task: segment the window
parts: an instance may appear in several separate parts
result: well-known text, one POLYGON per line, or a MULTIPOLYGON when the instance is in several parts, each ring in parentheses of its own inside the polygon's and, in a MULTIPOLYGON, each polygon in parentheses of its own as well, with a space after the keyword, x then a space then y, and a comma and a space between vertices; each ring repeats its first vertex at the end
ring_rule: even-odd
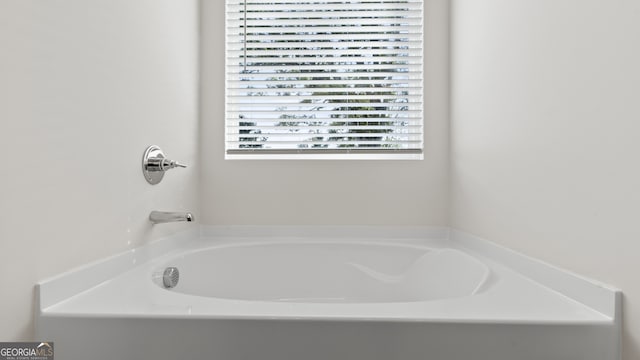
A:
POLYGON ((235 159, 258 158, 295 158, 422 159, 423 134, 422 83, 422 0, 227 0, 226 74, 226 157, 235 159))

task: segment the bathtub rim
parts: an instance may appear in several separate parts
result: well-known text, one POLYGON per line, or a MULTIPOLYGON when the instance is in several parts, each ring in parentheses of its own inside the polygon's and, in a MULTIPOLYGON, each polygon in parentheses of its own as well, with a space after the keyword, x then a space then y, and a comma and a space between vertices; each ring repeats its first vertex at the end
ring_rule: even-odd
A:
MULTIPOLYGON (((517 253, 480 238, 454 230, 440 227, 307 227, 303 226, 287 227, 254 227, 204 226, 161 239, 140 247, 94 262, 40 282, 36 285, 36 317, 53 315, 47 309, 70 298, 88 291, 116 276, 158 257, 172 253, 186 241, 206 241, 211 238, 223 237, 231 241, 246 238, 297 237, 304 235, 308 238, 321 238, 330 236, 334 239, 339 238, 363 238, 369 241, 389 240, 390 235, 399 240, 424 244, 425 239, 445 247, 457 247, 469 252, 473 256, 503 263, 523 262, 525 266, 517 267, 513 270, 570 299, 588 307, 608 318, 613 322, 620 324, 621 291, 617 289, 517 253), (570 290, 571 294, 559 290, 558 287, 570 290)), ((75 316, 76 314, 56 313, 56 315, 75 316)), ((440 319, 450 322, 456 319, 440 319)), ((346 320, 337 316, 336 320, 346 320)), ((439 321, 436 317, 429 321, 439 321)), ((220 318, 220 316, 212 316, 209 318, 220 318)))

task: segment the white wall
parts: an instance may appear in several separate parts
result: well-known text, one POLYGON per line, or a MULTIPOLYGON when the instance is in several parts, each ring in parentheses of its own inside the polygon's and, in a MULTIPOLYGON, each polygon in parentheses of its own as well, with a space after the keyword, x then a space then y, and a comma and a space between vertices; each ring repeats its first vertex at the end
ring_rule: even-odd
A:
POLYGON ((0 294, 0 341, 29 340, 33 335, 33 287, 37 281, 91 261, 138 246, 164 234, 185 228, 182 224, 169 224, 152 228, 146 218, 152 209, 193 210, 198 217, 197 199, 198 175, 196 166, 167 174, 163 183, 153 186, 146 183, 141 173, 141 156, 147 145, 158 144, 172 157, 192 165, 197 165, 197 0, 128 0, 0 0, 0 184, 0 273, 3 279, 0 294))
MULTIPOLYGON (((0 337, 3 341, 32 339, 33 285, 40 279, 144 243, 189 225, 175 224, 151 227, 146 219, 151 209, 192 210, 205 224, 327 224, 448 225, 448 179, 447 0, 426 0, 426 153, 424 161, 224 161, 224 1, 203 1, 201 132, 197 123, 197 1, 129 0, 0 0, 0 274, 5 274, 0 295, 0 337), (140 175, 140 157, 146 145, 160 144, 170 156, 194 166, 169 173, 162 184, 150 187, 140 175), (199 192, 198 167, 203 169, 199 192)), ((630 0, 607 2, 596 0, 458 0, 454 2, 452 218, 454 226, 575 271, 621 287, 625 293, 625 359, 640 358, 640 286, 636 278, 640 233, 637 218, 640 176, 635 155, 640 153, 640 102, 636 101, 640 79, 638 46, 640 3, 630 0)))
POLYGON ((452 207, 453 226, 582 274, 620 287, 624 293, 624 359, 640 358, 640 188, 640 2, 631 0, 608 1, 596 0, 456 0, 453 8, 452 207))
POLYGON ((215 1, 203 1, 202 18, 203 30, 202 37, 201 134, 203 222, 208 224, 239 225, 325 224, 334 225, 348 224, 357 225, 377 224, 394 225, 447 225, 448 168, 448 8, 446 0, 425 0, 426 67, 425 76, 427 87, 425 93, 425 161, 256 161, 246 160, 224 161, 224 1, 215 1))

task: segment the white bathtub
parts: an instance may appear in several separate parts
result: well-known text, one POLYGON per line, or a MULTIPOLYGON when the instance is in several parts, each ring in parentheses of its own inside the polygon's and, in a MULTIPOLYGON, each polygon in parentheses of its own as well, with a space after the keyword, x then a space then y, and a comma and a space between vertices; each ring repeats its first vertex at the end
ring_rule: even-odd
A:
POLYGON ((446 238, 448 232, 435 229, 382 231, 360 229, 329 233, 325 230, 305 230, 306 236, 288 230, 280 237, 271 230, 205 229, 204 236, 187 235, 160 242, 40 283, 37 319, 38 339, 53 340, 59 359, 306 359, 398 360, 411 359, 542 359, 619 360, 618 292, 522 257, 513 270, 496 260, 515 261, 517 256, 506 257, 486 246, 470 251, 471 242, 446 238), (166 267, 178 267, 181 276, 176 287, 169 290, 162 285, 162 273, 166 267), (559 280, 560 284, 542 285, 540 276, 559 280), (566 287, 570 296, 558 292, 557 286, 566 287))

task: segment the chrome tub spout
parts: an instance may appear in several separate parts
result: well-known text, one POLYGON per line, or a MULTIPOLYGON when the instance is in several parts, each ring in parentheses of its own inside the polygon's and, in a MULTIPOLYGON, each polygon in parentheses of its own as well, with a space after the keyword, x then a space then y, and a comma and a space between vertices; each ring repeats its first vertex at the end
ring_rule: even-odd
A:
POLYGON ((182 221, 193 222, 195 217, 189 212, 172 212, 152 211, 149 216, 149 220, 154 224, 173 222, 178 222, 182 221))

